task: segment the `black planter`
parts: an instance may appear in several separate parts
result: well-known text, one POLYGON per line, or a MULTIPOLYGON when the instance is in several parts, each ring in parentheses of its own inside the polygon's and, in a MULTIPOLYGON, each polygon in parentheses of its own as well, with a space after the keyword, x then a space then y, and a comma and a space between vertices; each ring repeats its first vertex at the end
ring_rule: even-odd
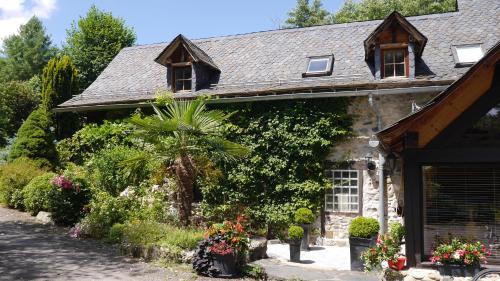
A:
POLYGON ((438 266, 438 270, 441 275, 442 276, 463 277, 474 277, 481 269, 480 265, 478 264, 469 266, 452 264, 446 264, 444 265, 440 265, 438 266))
POLYGON ((310 228, 311 224, 302 224, 301 227, 302 227, 304 231, 304 235, 301 241, 301 250, 309 250, 309 244, 310 228))
POLYGON ((290 261, 293 262, 300 262, 301 241, 303 240, 289 240, 290 252, 290 261))
POLYGON ((351 267, 351 271, 364 271, 364 264, 361 258, 361 254, 367 250, 371 247, 375 245, 376 241, 376 236, 370 238, 365 238, 349 237, 350 253, 351 267))
POLYGON ((213 266, 219 271, 218 277, 233 277, 235 276, 237 272, 236 263, 236 255, 234 254, 220 255, 214 254, 213 262, 213 266))

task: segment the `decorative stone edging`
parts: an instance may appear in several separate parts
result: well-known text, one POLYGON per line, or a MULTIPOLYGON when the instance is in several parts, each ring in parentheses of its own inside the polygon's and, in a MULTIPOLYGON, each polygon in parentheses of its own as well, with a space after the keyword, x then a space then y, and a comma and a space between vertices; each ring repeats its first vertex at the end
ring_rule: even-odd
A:
POLYGON ((174 251, 166 247, 155 245, 150 245, 146 246, 142 245, 122 244, 119 247, 120 251, 125 255, 131 256, 135 258, 141 258, 147 261, 163 258, 171 260, 176 262, 187 263, 191 263, 195 251, 182 251, 180 252, 174 251))
MULTIPOLYGON (((389 281, 469 281, 473 279, 472 277, 461 277, 441 276, 437 270, 427 269, 423 269, 411 268, 411 269, 403 271, 398 272, 394 271, 386 271, 381 274, 380 280, 389 281)), ((500 281, 500 275, 496 274, 491 274, 493 275, 482 278, 481 281, 500 281)))

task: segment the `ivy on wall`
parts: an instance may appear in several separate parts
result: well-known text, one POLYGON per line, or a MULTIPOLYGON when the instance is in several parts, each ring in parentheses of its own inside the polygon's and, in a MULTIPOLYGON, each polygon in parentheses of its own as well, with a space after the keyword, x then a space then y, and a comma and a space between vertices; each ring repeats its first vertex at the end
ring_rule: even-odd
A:
POLYGON ((202 183, 204 213, 215 218, 227 216, 232 212, 240 212, 244 210, 249 213, 259 225, 266 224, 285 228, 290 222, 293 212, 300 207, 308 207, 318 211, 323 202, 324 191, 327 181, 324 176, 325 159, 333 147, 351 134, 352 118, 347 112, 348 99, 343 98, 317 100, 258 102, 242 104, 220 105, 211 106, 234 112, 231 121, 233 125, 228 128, 230 139, 250 148, 252 152, 245 160, 231 166, 223 166, 224 177, 219 181, 202 183))

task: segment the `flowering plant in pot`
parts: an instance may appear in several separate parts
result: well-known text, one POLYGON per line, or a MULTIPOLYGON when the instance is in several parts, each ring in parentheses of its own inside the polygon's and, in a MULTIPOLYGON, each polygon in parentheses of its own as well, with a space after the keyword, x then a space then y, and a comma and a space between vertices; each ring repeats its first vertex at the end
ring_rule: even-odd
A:
POLYGON ((206 232, 204 236, 204 242, 200 243, 199 248, 196 252, 193 261, 193 267, 199 274, 204 275, 224 277, 230 277, 235 276, 238 270, 238 262, 243 259, 237 259, 244 255, 248 248, 249 238, 247 233, 243 225, 245 220, 244 216, 238 216, 236 221, 228 221, 218 224, 213 224, 206 232))
POLYGON ((300 262, 301 241, 304 236, 304 230, 302 227, 293 225, 295 226, 291 226, 288 230, 288 237, 290 249, 290 261, 293 262, 300 262))
POLYGON ((388 233, 384 235, 379 235, 376 241, 376 245, 370 248, 366 251, 362 253, 362 259, 364 262, 364 267, 365 271, 370 271, 386 267, 398 271, 403 269, 405 265, 406 259, 400 252, 405 230, 403 226, 399 223, 392 224, 388 233))
POLYGON ((430 261, 437 266, 442 276, 443 275, 462 277, 469 277, 473 276, 479 272, 481 263, 487 263, 487 257, 491 255, 491 251, 487 249, 485 245, 478 241, 467 241, 456 238, 450 239, 452 240, 438 243, 432 252, 432 256, 430 257, 430 261))
POLYGON ((304 234, 301 243, 301 249, 304 250, 309 250, 309 237, 311 225, 314 221, 315 217, 313 213, 310 209, 306 208, 300 208, 295 212, 294 217, 295 223, 300 224, 304 231, 304 234))

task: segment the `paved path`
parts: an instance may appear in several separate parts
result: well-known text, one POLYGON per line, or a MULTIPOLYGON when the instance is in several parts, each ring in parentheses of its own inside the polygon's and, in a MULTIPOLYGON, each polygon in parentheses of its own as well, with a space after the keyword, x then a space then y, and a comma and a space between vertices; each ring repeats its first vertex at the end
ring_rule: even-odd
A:
MULTIPOLYGON (((327 246, 314 246, 308 251, 301 251, 301 257, 302 265, 309 268, 314 269, 318 268, 321 269, 350 270, 350 252, 349 247, 327 246)), ((290 255, 289 248, 289 244, 283 243, 268 243, 267 253, 269 257, 275 258, 282 261, 288 261, 290 255)))
POLYGON ((119 255, 115 249, 98 241, 88 239, 82 240, 70 238, 65 233, 67 229, 45 226, 38 223, 28 214, 0 207, 0 280, 127 280, 211 280, 206 278, 199 279, 191 272, 184 270, 176 270, 156 267, 139 261, 135 259, 130 259, 119 255))

